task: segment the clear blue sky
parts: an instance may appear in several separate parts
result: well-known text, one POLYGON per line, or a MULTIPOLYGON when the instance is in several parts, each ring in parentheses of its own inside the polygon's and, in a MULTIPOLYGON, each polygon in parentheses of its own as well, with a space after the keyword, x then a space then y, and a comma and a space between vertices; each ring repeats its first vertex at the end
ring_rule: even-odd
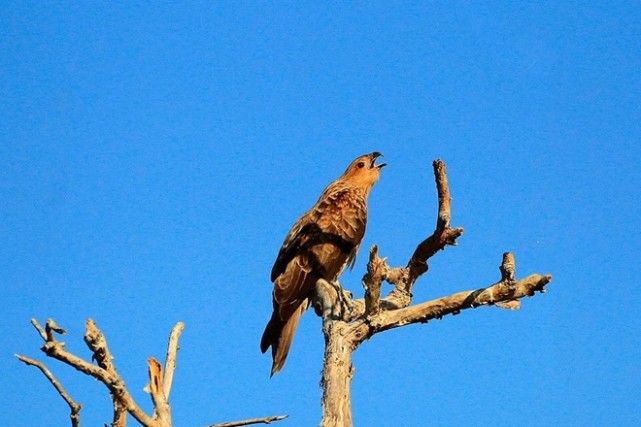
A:
MULTIPOLYGON (((319 319, 310 311, 304 316, 284 371, 269 380, 270 357, 259 352, 259 338, 271 311, 269 272, 286 231, 355 156, 376 150, 384 153, 387 165, 370 198, 369 222, 363 249, 376 242, 392 265, 404 264, 418 242, 434 230, 436 202, 430 161, 441 157, 447 164, 453 200, 453 224, 466 227, 458 246, 440 253, 415 288, 415 302, 494 283, 503 251, 515 252, 518 276, 550 272, 554 277, 547 294, 524 300, 520 312, 481 307, 444 320, 384 333, 365 343, 354 356, 353 409, 356 426, 436 425, 503 426, 638 425, 641 415, 641 330, 639 292, 641 148, 641 7, 638 2, 349 2, 202 2, 198 3, 60 2, 54 4, 5 2, 0 11, 0 323, 0 352, 3 424, 10 426, 67 425, 68 408, 38 371, 14 360, 14 352, 46 360, 28 319, 52 317, 69 331, 67 349, 89 358, 82 339, 85 318, 92 317, 107 336, 118 369, 140 404, 151 407, 144 392, 147 356, 163 357, 168 332, 176 321, 186 322, 171 401, 176 426, 192 426, 265 415, 290 414, 279 426, 306 426, 318 423, 322 345, 319 319)), ((84 426, 110 422, 110 406, 102 385, 48 359, 47 363, 83 408, 84 426)), ((352 273, 343 275, 342 284, 359 295, 366 257, 362 252, 352 273)))

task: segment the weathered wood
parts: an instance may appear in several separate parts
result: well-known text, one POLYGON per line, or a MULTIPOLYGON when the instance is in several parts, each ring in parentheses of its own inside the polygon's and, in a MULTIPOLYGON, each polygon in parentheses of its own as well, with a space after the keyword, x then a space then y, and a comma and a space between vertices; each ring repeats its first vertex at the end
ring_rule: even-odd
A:
POLYGON ((480 289, 461 292, 412 306, 412 288, 418 278, 428 270, 428 260, 447 246, 454 245, 463 232, 462 227, 450 228, 451 216, 450 196, 445 164, 440 160, 435 160, 433 165, 438 197, 438 214, 434 232, 419 244, 405 267, 391 268, 378 255, 378 249, 375 245, 371 248, 367 271, 363 278, 364 298, 343 301, 333 297, 327 286, 317 285, 314 303, 317 313, 348 313, 341 317, 322 315, 325 350, 322 375, 322 427, 352 426, 350 395, 351 380, 354 373, 351 358, 352 354, 362 342, 380 332, 414 323, 422 323, 483 305, 496 305, 502 308, 515 309, 519 307, 519 299, 544 291, 544 287, 551 281, 551 275, 535 275, 516 281, 514 256, 510 252, 505 253, 500 267, 501 279, 498 283, 480 289), (381 287, 383 280, 395 286, 386 296, 381 298, 381 287), (337 309, 336 304, 345 304, 350 310, 337 309))

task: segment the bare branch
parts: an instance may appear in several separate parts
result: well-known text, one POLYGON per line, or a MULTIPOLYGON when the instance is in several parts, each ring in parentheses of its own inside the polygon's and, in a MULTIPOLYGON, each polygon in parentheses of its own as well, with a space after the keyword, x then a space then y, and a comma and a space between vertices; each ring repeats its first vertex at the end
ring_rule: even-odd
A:
POLYGON ((386 310, 394 310, 408 306, 411 302, 412 295, 411 292, 406 285, 409 279, 409 269, 401 267, 393 268, 387 267, 386 279, 388 283, 394 285, 394 287, 387 296, 381 299, 381 307, 386 310))
MULTIPOLYGON (((502 263, 499 269, 501 273, 501 281, 507 285, 512 290, 515 280, 515 260, 513 255, 509 252, 504 252, 502 263)), ((495 305, 500 308, 512 310, 518 310, 520 307, 520 301, 515 299, 502 302, 497 302, 495 305)))
MULTIPOLYGON (((171 427, 171 412, 168 401, 175 368, 179 337, 184 327, 184 323, 178 322, 171 331, 168 344, 164 374, 160 363, 152 357, 148 359, 149 384, 146 388, 151 396, 154 412, 152 417, 146 415, 135 402, 117 372, 105 338, 92 319, 87 319, 84 340, 92 353, 92 360, 96 360, 97 366, 74 355, 65 350, 65 344, 56 340, 54 333, 65 334, 64 329, 58 327, 52 319, 47 320, 46 327, 42 328, 35 318, 30 321, 45 343, 41 350, 49 356, 66 364, 104 384, 110 392, 114 407, 114 419, 111 427, 125 427, 127 411, 144 427, 171 427)), ((42 363, 17 354, 18 359, 29 365, 37 366, 51 382, 71 408, 72 427, 79 427, 79 413, 81 406, 74 402, 42 363)), ((242 426, 261 423, 266 424, 284 419, 287 415, 281 415, 237 421, 212 425, 216 427, 242 426)), ((336 298, 336 288, 325 281, 328 289, 334 292, 333 298, 336 298)))
POLYGON ((92 357, 100 367, 110 373, 114 374, 116 370, 113 364, 113 357, 110 352, 103 334, 96 326, 94 321, 92 319, 88 319, 85 323, 86 331, 85 329, 84 340, 87 345, 93 354, 92 357))
MULTIPOLYGON (((144 426, 151 427, 156 425, 153 419, 146 415, 135 402, 133 398, 127 390, 123 381, 116 372, 109 372, 100 366, 96 366, 68 352, 64 348, 64 343, 56 341, 51 332, 54 328, 47 327, 47 337, 52 336, 41 349, 48 356, 60 361, 88 375, 93 377, 104 384, 112 394, 129 413, 144 426)), ((95 342, 98 346, 94 356, 96 359, 96 352, 100 355, 105 355, 109 354, 107 349, 101 347, 102 343, 106 344, 103 337, 101 342, 98 338, 95 342)), ((104 362, 108 358, 105 356, 104 362)), ((102 335, 99 330, 99 335, 102 335)))
POLYGON ((287 415, 281 415, 279 416, 273 416, 258 418, 254 418, 245 420, 229 422, 222 423, 209 425, 208 427, 233 427, 244 426, 254 424, 270 424, 275 421, 279 421, 287 418, 287 415))
POLYGON ((58 327, 53 319, 47 319, 45 326, 45 332, 47 339, 47 341, 50 341, 54 339, 54 337, 53 333, 55 332, 62 335, 66 334, 66 330, 62 329, 63 328, 58 327))
POLYGON ((408 281, 406 285, 409 292, 418 277, 428 270, 427 260, 439 251, 443 249, 448 245, 456 245, 456 240, 463 232, 463 228, 460 227, 455 229, 450 228, 451 215, 450 208, 450 200, 451 200, 446 172, 445 163, 438 159, 433 162, 433 166, 435 177, 438 196, 438 214, 436 228, 433 234, 418 245, 407 266, 409 273, 408 281))
POLYGON ((449 185, 447 176, 445 163, 442 160, 438 159, 433 162, 433 165, 437 189, 438 203, 437 230, 444 230, 450 228, 451 214, 451 210, 450 205, 451 199, 449 191, 449 185))
MULTIPOLYGON (((55 378, 51 372, 40 362, 24 356, 16 354, 16 357, 25 364, 37 367, 41 371, 54 387, 68 405, 71 411, 70 418, 72 427, 80 427, 80 412, 82 405, 76 403, 69 395, 62 386, 55 378)), ((34 326, 38 323, 32 318, 32 324, 35 322, 34 326)), ((43 331, 42 338, 47 338, 43 331)), ((42 331, 41 327, 38 331, 42 331)))
POLYGON ((514 255, 508 251, 503 254, 503 258, 501 266, 499 268, 501 272, 502 277, 502 281, 507 283, 515 281, 515 262, 514 255))
POLYGON ((163 387, 163 391, 166 401, 168 401, 173 380, 173 376, 176 365, 176 357, 178 349, 178 340, 184 328, 184 322, 178 322, 171 331, 167 351, 164 369, 163 387))
POLYGON ((47 340, 47 335, 44 329, 43 329, 35 318, 31 318, 31 323, 38 332, 42 339, 45 341, 47 340))
MULTIPOLYGON (((110 352, 103 334, 96 326, 92 319, 88 319, 85 323, 86 328, 84 336, 84 341, 93 353, 92 357, 102 369, 113 375, 117 375, 115 367, 113 364, 113 357, 110 352)), ((125 427, 126 423, 126 410, 122 403, 115 396, 112 391, 111 395, 113 407, 112 427, 125 427)))
POLYGON ((413 323, 425 323, 433 319, 439 319, 448 314, 457 314, 462 310, 483 305, 491 305, 501 302, 516 300, 528 296, 532 296, 537 292, 543 292, 545 287, 552 279, 551 275, 542 276, 535 274, 515 282, 510 286, 503 282, 481 289, 461 292, 445 297, 397 310, 382 312, 373 324, 369 334, 374 334, 385 330, 413 323))
POLYGON ((149 357, 147 361, 148 363, 148 369, 150 381, 149 386, 150 393, 154 408, 154 419, 159 421, 162 426, 171 426, 171 419, 170 408, 164 394, 164 390, 162 372, 160 363, 153 358, 149 357))
MULTIPOLYGON (((97 329, 95 323, 92 319, 88 319, 85 323, 86 328, 84 338, 85 342, 93 354, 92 359, 96 361, 99 366, 111 374, 116 375, 116 370, 113 364, 113 357, 109 351, 105 338, 101 331, 97 329)), ((126 409, 118 399, 112 393, 111 395, 113 406, 113 416, 112 427, 125 427, 126 423, 126 409)))
POLYGON ((385 277, 386 269, 385 259, 378 258, 378 252, 376 244, 371 246, 369 260, 367 267, 367 272, 363 278, 362 283, 365 289, 365 315, 368 316, 377 314, 380 306, 380 295, 382 282, 385 277))

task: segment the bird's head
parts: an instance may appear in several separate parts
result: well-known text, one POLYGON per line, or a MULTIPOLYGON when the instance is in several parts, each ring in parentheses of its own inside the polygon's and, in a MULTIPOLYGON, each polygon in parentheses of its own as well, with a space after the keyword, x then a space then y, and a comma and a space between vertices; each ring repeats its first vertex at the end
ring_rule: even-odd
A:
POLYGON ((360 156, 353 161, 351 163, 344 173, 343 178, 352 184, 367 189, 371 188, 378 179, 380 175, 380 171, 387 163, 375 164, 377 158, 381 157, 383 155, 377 151, 372 153, 360 156))

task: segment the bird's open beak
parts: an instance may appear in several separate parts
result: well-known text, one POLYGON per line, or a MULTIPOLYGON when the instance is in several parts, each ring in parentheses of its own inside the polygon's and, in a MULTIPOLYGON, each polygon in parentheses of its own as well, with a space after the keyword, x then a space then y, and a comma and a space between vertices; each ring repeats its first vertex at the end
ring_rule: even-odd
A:
POLYGON ((380 169, 387 165, 386 163, 376 164, 375 165, 376 158, 384 156, 379 152, 374 152, 370 154, 371 160, 370 168, 376 168, 380 169))

